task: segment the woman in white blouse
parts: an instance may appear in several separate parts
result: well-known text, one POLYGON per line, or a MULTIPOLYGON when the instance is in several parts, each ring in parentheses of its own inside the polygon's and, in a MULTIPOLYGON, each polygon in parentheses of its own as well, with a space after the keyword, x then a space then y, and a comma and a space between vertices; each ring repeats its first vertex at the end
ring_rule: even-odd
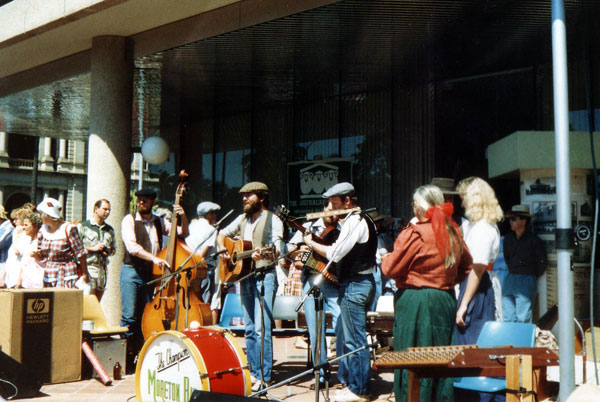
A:
POLYGON ((455 333, 454 343, 458 345, 463 344, 475 344, 483 326, 486 321, 492 321, 496 319, 496 300, 492 278, 492 264, 498 255, 500 242, 500 234, 496 223, 503 219, 503 213, 500 207, 494 191, 486 181, 476 177, 471 177, 461 181, 456 188, 461 198, 467 220, 463 222, 461 229, 466 243, 473 258, 473 267, 467 278, 461 283, 460 288, 456 321, 457 325, 455 333), (466 286, 470 282, 478 286, 466 286))

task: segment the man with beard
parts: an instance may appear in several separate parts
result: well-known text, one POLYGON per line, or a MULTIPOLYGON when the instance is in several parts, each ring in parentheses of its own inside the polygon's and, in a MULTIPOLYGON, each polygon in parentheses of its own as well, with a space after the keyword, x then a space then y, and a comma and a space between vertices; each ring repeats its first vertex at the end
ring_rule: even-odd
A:
MULTIPOLYGON (((339 297, 341 329, 340 334, 343 350, 337 350, 337 356, 365 347, 366 348, 340 361, 338 371, 342 371, 343 376, 338 378, 342 384, 348 385, 336 393, 334 400, 339 402, 368 401, 370 373, 370 360, 366 330, 366 314, 374 296, 375 290, 374 274, 376 261, 377 238, 374 224, 368 214, 354 212, 340 216, 341 229, 337 241, 329 246, 315 242, 310 235, 304 236, 305 243, 317 253, 336 263, 336 273, 340 282, 339 297)), ((329 200, 328 208, 333 210, 346 209, 354 209, 358 207, 355 190, 351 183, 343 182, 333 186, 324 193, 323 197, 329 200)))
MULTIPOLYGON (((339 233, 337 216, 327 216, 320 218, 314 222, 308 222, 303 225, 313 236, 323 240, 327 244, 332 244, 338 237, 339 233)), ((328 307, 326 310, 331 312, 332 316, 332 326, 337 336, 339 330, 341 330, 341 325, 337 325, 340 312, 340 308, 338 302, 338 293, 339 289, 338 285, 328 279, 322 278, 318 286, 323 297, 324 304, 328 307)), ((306 300, 304 304, 304 308, 313 358, 316 362, 315 356, 316 336, 316 319, 314 297, 310 296, 306 300)), ((289 248, 293 250, 288 252, 288 256, 293 259, 297 259, 304 253, 310 252, 309 247, 304 242, 301 231, 297 231, 289 242, 289 248)), ((302 287, 302 297, 304 297, 312 287, 317 277, 316 272, 308 267, 304 267, 301 277, 302 287)), ((321 331, 321 340, 320 363, 327 362, 325 320, 323 320, 321 331)), ((338 375, 341 383, 345 383, 343 368, 338 370, 338 375)), ((321 370, 320 381, 323 384, 325 380, 323 370, 321 370)), ((337 342, 336 347, 336 351, 341 351, 343 346, 337 342)), ((333 265, 327 271, 333 273, 335 269, 333 265)), ((328 202, 324 207, 324 211, 328 211, 329 207, 328 202)), ((337 337, 336 341, 341 341, 342 337, 337 337)), ((311 389, 315 386, 311 383, 311 389)))
POLYGON ((78 229, 85 248, 87 252, 87 264, 90 277, 88 283, 91 288, 91 293, 96 295, 99 301, 101 299, 105 289, 107 274, 108 257, 114 255, 116 250, 115 237, 114 229, 106 221, 110 213, 111 208, 109 200, 101 199, 95 202, 92 218, 83 222, 78 225, 78 229))
MULTIPOLYGON (((271 382, 272 360, 272 336, 273 318, 272 311, 277 283, 275 269, 275 259, 271 256, 262 255, 259 251, 253 251, 252 257, 253 270, 258 269, 265 272, 256 276, 252 274, 241 280, 241 299, 244 318, 246 346, 246 351, 251 370, 252 390, 257 392, 262 386, 271 382), (264 353, 262 365, 260 361, 261 349, 260 335, 262 314, 259 296, 264 285, 264 353)), ((260 182, 250 182, 242 187, 239 191, 242 195, 244 213, 239 216, 219 233, 217 240, 219 250, 223 250, 225 237, 231 237, 238 235, 241 240, 251 242, 253 250, 266 246, 275 245, 277 252, 281 252, 283 233, 283 225, 280 219, 267 209, 269 201, 268 185, 260 182)), ((224 253, 220 256, 227 261, 230 257, 229 253, 224 253)))
MULTIPOLYGON (((127 370, 135 369, 132 358, 136 355, 143 343, 143 337, 141 333, 141 318, 146 304, 152 300, 153 287, 144 284, 152 279, 152 272, 153 264, 163 269, 168 266, 167 261, 156 256, 162 248, 162 236, 170 234, 171 226, 169 220, 163 220, 152 213, 152 209, 156 202, 156 192, 151 189, 145 188, 135 192, 136 198, 137 212, 134 216, 129 214, 124 217, 121 224, 122 238, 125 248, 125 252, 120 279, 122 313, 120 325, 130 330, 124 334, 127 340, 128 357, 127 370)), ((174 205, 174 211, 180 218, 181 226, 176 229, 179 236, 184 237, 188 235, 188 222, 183 208, 179 205, 174 205)))

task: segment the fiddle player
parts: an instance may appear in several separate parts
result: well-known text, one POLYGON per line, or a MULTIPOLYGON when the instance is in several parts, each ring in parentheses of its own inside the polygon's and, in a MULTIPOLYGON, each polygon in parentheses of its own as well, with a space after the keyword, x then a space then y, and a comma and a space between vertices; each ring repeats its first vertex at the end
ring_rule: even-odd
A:
MULTIPOLYGON (((148 188, 144 188, 135 192, 137 211, 135 215, 129 214, 124 217, 121 224, 122 238, 125 248, 125 252, 120 279, 121 300, 122 310, 120 325, 129 329, 124 335, 127 340, 128 359, 127 364, 127 370, 135 369, 133 359, 143 344, 143 337, 141 331, 141 319, 145 307, 152 299, 153 287, 144 285, 152 279, 153 264, 162 269, 168 267, 167 261, 156 256, 162 248, 163 235, 169 235, 171 228, 170 221, 162 219, 152 213, 152 209, 156 202, 156 192, 148 188)), ((180 218, 181 226, 177 228, 178 236, 185 237, 188 233, 188 222, 183 208, 179 205, 174 205, 174 211, 180 218)))
MULTIPOLYGON (((340 309, 338 302, 338 286, 328 279, 323 278, 318 285, 323 297, 324 304, 332 315, 332 326, 336 334, 336 350, 341 352, 342 348, 340 342, 342 338, 338 336, 338 331, 341 330, 341 326, 337 325, 340 309)), ((314 235, 320 238, 325 237, 332 240, 325 243, 332 243, 339 237, 338 220, 338 216, 328 216, 320 218, 314 222, 308 222, 302 225, 314 235)), ((316 345, 316 319, 314 298, 310 296, 305 300, 304 309, 308 329, 313 361, 316 361, 315 355, 316 345)), ((294 248, 288 254, 290 258, 296 259, 303 253, 309 252, 310 248, 304 243, 301 231, 297 231, 289 242, 289 248, 294 248)), ((312 287, 317 276, 315 271, 308 268, 304 268, 301 275, 302 293, 303 298, 312 287)), ((327 362, 325 318, 323 319, 321 333, 321 338, 320 363, 327 362)), ((320 377, 320 382, 323 384, 325 380, 323 370, 321 370, 320 377)), ((327 203, 324 207, 324 211, 330 211, 327 203)), ((327 270, 333 274, 333 265, 327 270)), ((343 375, 338 369, 338 377, 343 375)), ((311 389, 315 386, 311 383, 311 389)), ((345 384, 345 381, 339 381, 345 384)))
MULTIPOLYGON (((340 335, 342 339, 343 349, 337 351, 338 356, 355 350, 361 347, 366 348, 345 358, 340 361, 338 371, 344 374, 337 377, 345 387, 335 393, 334 401, 365 401, 369 399, 370 359, 366 330, 366 315, 375 293, 374 271, 376 262, 377 238, 374 224, 367 214, 353 212, 341 217, 340 235, 335 243, 329 246, 315 242, 310 235, 304 236, 305 243, 319 254, 336 263, 336 272, 340 282, 338 301, 340 306, 341 328, 340 335)), ((353 209, 358 207, 355 190, 351 183, 343 182, 333 186, 324 193, 323 197, 329 200, 328 208, 333 210, 342 209, 353 209)))
MULTIPOLYGON (((241 299, 245 328, 246 351, 251 371, 252 391, 259 391, 263 385, 261 380, 268 384, 271 380, 273 354, 272 347, 272 338, 273 316, 272 311, 277 285, 274 260, 272 256, 265 256, 254 250, 252 257, 253 268, 261 268, 266 270, 262 280, 254 275, 250 275, 241 281, 241 299), (262 285, 264 285, 264 350, 263 363, 261 366, 260 357, 261 343, 260 339, 261 321, 260 294, 262 285)), ((267 209, 269 202, 269 190, 266 184, 259 182, 250 182, 243 186, 239 191, 242 195, 244 213, 240 215, 219 233, 217 240, 219 250, 223 250, 225 237, 232 237, 238 234, 241 240, 252 242, 253 249, 274 245, 278 253, 282 252, 283 224, 279 218, 267 209)), ((221 258, 227 260, 231 257, 229 253, 222 253, 221 258)))

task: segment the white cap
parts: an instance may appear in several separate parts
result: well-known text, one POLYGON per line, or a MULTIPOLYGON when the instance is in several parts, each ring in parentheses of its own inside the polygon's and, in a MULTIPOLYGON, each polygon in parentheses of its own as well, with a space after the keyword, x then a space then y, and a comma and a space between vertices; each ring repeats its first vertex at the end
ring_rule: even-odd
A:
POLYGON ((209 212, 213 211, 217 211, 221 209, 220 205, 217 204, 209 201, 204 201, 206 202, 201 202, 197 207, 197 212, 198 216, 204 216, 208 214, 209 212))
POLYGON ((63 208, 59 201, 53 198, 47 197, 42 202, 37 205, 37 210, 55 219, 59 219, 63 217, 62 212, 63 208))

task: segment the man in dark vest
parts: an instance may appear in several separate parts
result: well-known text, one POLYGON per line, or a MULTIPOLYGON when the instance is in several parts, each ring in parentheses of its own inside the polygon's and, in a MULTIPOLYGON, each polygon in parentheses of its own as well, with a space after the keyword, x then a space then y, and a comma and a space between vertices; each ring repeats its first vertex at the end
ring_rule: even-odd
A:
MULTIPOLYGON (((329 246, 317 243, 308 235, 304 237, 305 243, 317 253, 336 263, 336 272, 340 282, 338 301, 340 305, 341 332, 343 351, 336 351, 338 356, 368 345, 366 330, 366 313, 373 300, 375 292, 374 272, 376 263, 377 237, 374 223, 368 215, 359 211, 354 187, 350 183, 344 182, 333 186, 323 194, 323 198, 329 198, 328 210, 356 210, 341 216, 341 228, 337 241, 329 246)), ((340 361, 338 369, 338 379, 345 387, 335 393, 334 401, 365 401, 369 399, 370 362, 369 349, 365 348, 359 352, 355 353, 340 361)))
MULTIPOLYGON (((124 334, 127 339, 128 360, 137 354, 143 343, 140 324, 145 305, 152 300, 153 287, 144 284, 152 279, 152 270, 153 264, 163 268, 168 265, 166 261, 156 256, 162 248, 162 236, 170 233, 171 227, 170 222, 162 219, 152 213, 152 209, 156 202, 156 192, 151 189, 145 188, 135 192, 136 198, 137 212, 134 216, 129 214, 124 217, 121 224, 122 238, 125 248, 124 260, 121 272, 120 281, 122 312, 120 325, 130 329, 124 334)), ((181 226, 177 228, 179 236, 188 236, 188 222, 183 208, 179 205, 174 205, 174 211, 180 218, 181 226)), ((127 369, 133 368, 132 361, 128 361, 127 369)))
MULTIPOLYGON (((251 255, 253 267, 265 270, 264 279, 260 280, 261 276, 252 275, 240 281, 242 307, 244 316, 246 351, 251 371, 252 391, 259 391, 261 386, 271 382, 272 360, 272 336, 273 318, 272 311, 277 285, 276 274, 274 269, 276 260, 271 256, 264 255, 255 250, 251 255), (264 353, 262 366, 260 360, 261 343, 260 336, 262 311, 259 297, 262 285, 264 285, 264 353)), ((281 252, 283 233, 283 224, 280 219, 267 209, 269 201, 267 184, 259 182, 249 182, 238 191, 242 194, 244 213, 239 216, 219 233, 217 240, 219 250, 223 250, 225 237, 232 237, 238 235, 241 240, 251 242, 253 250, 266 246, 274 245, 278 253, 281 252)), ((220 256, 227 261, 230 257, 227 252, 220 256)))

